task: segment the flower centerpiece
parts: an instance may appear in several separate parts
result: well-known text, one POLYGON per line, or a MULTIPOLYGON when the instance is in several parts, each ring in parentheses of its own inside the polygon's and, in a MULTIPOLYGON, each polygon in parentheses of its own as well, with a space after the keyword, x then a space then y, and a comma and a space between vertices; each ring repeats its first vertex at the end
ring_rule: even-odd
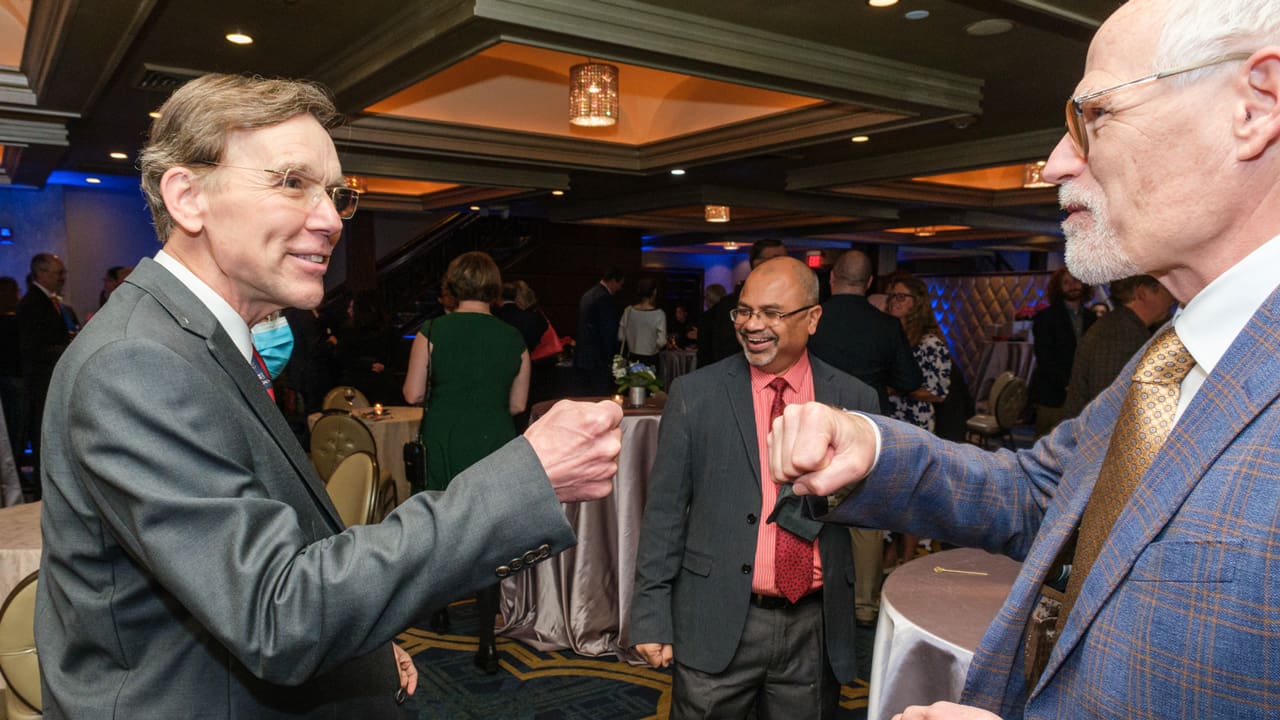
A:
POLYGON ((656 392, 662 389, 662 385, 656 376, 653 368, 642 363, 630 363, 621 355, 615 355, 613 359, 612 373, 617 385, 617 392, 628 396, 631 406, 638 406, 643 405, 646 394, 650 392, 656 392))

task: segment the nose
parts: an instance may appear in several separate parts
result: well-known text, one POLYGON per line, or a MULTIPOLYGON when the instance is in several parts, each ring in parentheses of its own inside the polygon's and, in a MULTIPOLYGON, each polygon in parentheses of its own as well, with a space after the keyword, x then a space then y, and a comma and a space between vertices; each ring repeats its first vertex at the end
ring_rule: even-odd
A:
POLYGON ((1079 152, 1068 135, 1064 134, 1054 149, 1042 171, 1042 177, 1047 181, 1059 185, 1081 174, 1087 166, 1087 161, 1079 152))
POLYGON ((308 223, 310 228, 330 236, 335 236, 340 233, 343 228, 343 222, 332 199, 326 193, 321 193, 318 201, 314 203, 308 216, 308 223))

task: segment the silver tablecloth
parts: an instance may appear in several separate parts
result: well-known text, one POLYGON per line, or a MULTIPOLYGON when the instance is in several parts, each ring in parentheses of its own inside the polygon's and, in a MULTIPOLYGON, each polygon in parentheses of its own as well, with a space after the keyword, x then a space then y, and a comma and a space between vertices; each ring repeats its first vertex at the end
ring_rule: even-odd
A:
POLYGON ((903 565, 889 575, 883 586, 869 690, 868 720, 887 720, 909 705, 928 705, 938 701, 958 701, 975 648, 1006 598, 1021 565, 1011 559, 972 549, 957 549, 924 556, 903 565), (939 572, 937 568, 964 572, 939 572))
POLYGON ((629 648, 628 623, 641 521, 647 490, 647 480, 656 454, 660 415, 629 415, 622 420, 622 447, 613 494, 599 501, 565 504, 565 512, 578 538, 578 546, 502 582, 501 610, 506 623, 498 633, 519 640, 541 651, 567 649, 586 656, 614 654, 625 661, 638 658, 629 648))
MULTIPOLYGON (((403 460, 403 445, 415 436, 418 431, 423 412, 421 406, 384 406, 384 417, 377 419, 366 417, 367 410, 357 410, 356 415, 370 430, 375 442, 378 463, 381 473, 394 478, 397 488, 397 501, 402 502, 409 497, 410 491, 403 460)), ((308 418, 309 427, 313 425, 323 413, 313 413, 308 418)))
POLYGON ((1029 380, 1035 364, 1034 347, 1033 343, 1024 341, 993 341, 984 346, 975 376, 976 381, 972 386, 972 395, 978 402, 985 403, 996 378, 1005 371, 1010 371, 1024 380, 1029 380))

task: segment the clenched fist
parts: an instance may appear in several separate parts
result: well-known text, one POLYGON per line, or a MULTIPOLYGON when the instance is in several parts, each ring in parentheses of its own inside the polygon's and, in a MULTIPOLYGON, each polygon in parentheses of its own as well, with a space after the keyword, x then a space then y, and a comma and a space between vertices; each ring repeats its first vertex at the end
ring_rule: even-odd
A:
POLYGON ((623 416, 621 406, 609 400, 593 403, 561 401, 528 428, 524 435, 539 458, 560 501, 571 502, 601 499, 611 492, 621 445, 620 423, 623 416))

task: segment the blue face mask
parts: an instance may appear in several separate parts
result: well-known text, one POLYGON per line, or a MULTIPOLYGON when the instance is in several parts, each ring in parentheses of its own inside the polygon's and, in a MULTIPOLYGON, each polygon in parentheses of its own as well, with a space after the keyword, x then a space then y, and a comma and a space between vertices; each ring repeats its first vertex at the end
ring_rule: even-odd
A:
POLYGON ((254 346, 262 358, 272 379, 277 378, 290 359, 294 344, 294 338, 286 318, 282 315, 274 319, 264 321, 253 326, 251 331, 254 346))

